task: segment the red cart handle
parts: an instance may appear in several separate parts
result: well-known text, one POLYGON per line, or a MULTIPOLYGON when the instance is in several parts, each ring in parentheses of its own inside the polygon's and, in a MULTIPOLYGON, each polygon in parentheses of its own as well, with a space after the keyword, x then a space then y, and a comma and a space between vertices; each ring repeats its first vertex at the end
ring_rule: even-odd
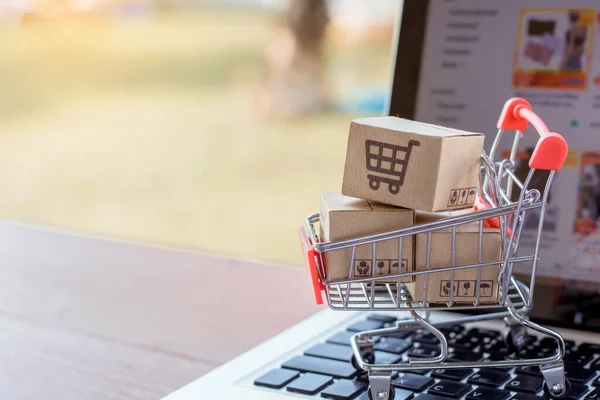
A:
POLYGON ((314 250, 311 240, 307 235, 304 226, 299 226, 299 235, 303 253, 305 257, 305 261, 308 272, 311 278, 311 281, 315 298, 317 304, 323 304, 323 300, 322 291, 326 289, 319 276, 317 268, 317 261, 320 256, 318 252, 314 250))
POLYGON ((497 125, 498 129, 526 131, 529 123, 536 129, 540 137, 529 161, 530 168, 559 171, 561 169, 567 156, 568 150, 568 146, 563 137, 559 134, 554 132, 550 132, 547 126, 537 114, 533 112, 530 104, 527 100, 520 98, 512 98, 506 102, 503 109, 497 125))

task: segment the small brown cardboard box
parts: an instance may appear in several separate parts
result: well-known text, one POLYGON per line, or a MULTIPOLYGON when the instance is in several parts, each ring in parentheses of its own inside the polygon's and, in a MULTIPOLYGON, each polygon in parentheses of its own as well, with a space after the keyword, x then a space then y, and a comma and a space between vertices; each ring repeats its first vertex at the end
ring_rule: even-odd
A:
POLYGON ((430 212, 465 208, 473 205, 479 178, 480 162, 484 139, 484 134, 457 130, 395 117, 373 117, 353 120, 350 127, 342 189, 343 194, 392 205, 430 212))
MULTIPOLYGON (((343 240, 400 229, 413 225, 414 219, 414 210, 399 208, 355 198, 344 196, 340 193, 323 193, 321 197, 321 212, 320 216, 321 240, 328 241, 336 241, 343 240)), ((375 276, 394 274, 398 273, 399 245, 399 239, 392 239, 378 242, 376 246, 376 265, 375 276)), ((352 260, 352 248, 325 252, 325 263, 328 281, 350 279, 350 264, 352 260)), ((372 276, 372 244, 366 244, 357 246, 355 255, 353 277, 361 277, 372 276)), ((401 268, 400 272, 412 271, 413 265, 413 237, 407 237, 402 240, 401 268)), ((414 282, 414 277, 403 277, 402 282, 414 282)))
MULTIPOLYGON (((455 259, 454 266, 478 264, 479 224, 475 222, 456 226, 455 243, 455 259)), ((443 268, 452 266, 452 227, 431 232, 430 261, 430 269, 443 268)), ((454 303, 472 303, 476 302, 477 268, 471 268, 455 271, 454 280, 454 303)), ((451 273, 447 272, 429 273, 427 300, 432 303, 445 303, 450 302, 451 273)), ((480 283, 480 304, 496 303, 498 299, 498 275, 500 268, 500 264, 481 268, 480 283)), ((502 260, 502 237, 499 229, 483 228, 482 235, 482 263, 502 260)), ((428 233, 416 234, 415 271, 426 271, 428 233)), ((429 213, 417 212, 415 224, 425 223, 466 213, 462 212, 429 213)), ((408 287, 414 301, 423 302, 424 298, 425 275, 417 275, 414 284, 408 287)))

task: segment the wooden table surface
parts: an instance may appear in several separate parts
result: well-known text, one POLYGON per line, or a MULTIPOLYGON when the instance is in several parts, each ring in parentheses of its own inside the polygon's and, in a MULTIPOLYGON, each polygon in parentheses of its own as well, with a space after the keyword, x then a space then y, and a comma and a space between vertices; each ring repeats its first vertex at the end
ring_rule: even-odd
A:
POLYGON ((195 253, 87 237, 10 223, 0 223, 0 399, 21 400, 45 399, 67 400, 158 399, 317 311, 304 271, 195 253))

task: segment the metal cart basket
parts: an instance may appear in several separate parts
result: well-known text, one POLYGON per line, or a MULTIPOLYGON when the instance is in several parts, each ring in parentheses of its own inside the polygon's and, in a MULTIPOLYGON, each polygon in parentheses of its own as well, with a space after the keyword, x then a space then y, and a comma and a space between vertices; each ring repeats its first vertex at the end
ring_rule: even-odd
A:
MULTIPOLYGON (((439 369, 539 366, 547 384, 544 389, 550 398, 563 398, 569 393, 570 385, 564 374, 565 343, 557 332, 530 321, 527 316, 532 306, 544 216, 550 190, 556 171, 561 169, 568 152, 567 144, 559 134, 550 132, 542 120, 533 112, 530 104, 522 99, 514 98, 506 102, 498 123, 498 131, 489 154, 482 153, 480 179, 474 212, 402 229, 335 242, 321 242, 317 234, 318 214, 308 216, 305 227, 300 227, 300 235, 317 302, 323 304, 323 292, 330 308, 334 310, 407 311, 411 318, 397 322, 395 326, 358 333, 351 338, 355 366, 368 372, 370 387, 369 398, 381 400, 393 399, 392 372, 439 369), (445 326, 485 320, 504 318, 508 326, 508 344, 519 348, 526 344, 528 328, 553 338, 558 346, 555 354, 537 358, 489 360, 473 362, 450 360, 445 326), (375 265, 378 244, 392 240, 398 243, 397 265, 402 261, 402 241, 418 235, 427 235, 427 249, 425 266, 421 270, 407 271, 385 276, 375 275, 375 268, 371 268, 371 276, 355 276, 354 266, 357 246, 371 246, 372 260, 371 265, 375 265), (410 358, 397 364, 378 364, 374 356, 374 338, 418 328, 429 332, 440 341, 440 353, 434 357, 410 358), (460 266, 455 263, 457 231, 463 224, 478 224, 478 262, 460 266), (514 172, 519 139, 530 123, 540 136, 529 162, 530 170, 525 180, 521 181, 514 172), (431 234, 442 230, 451 233, 451 263, 440 268, 430 266, 431 234), (328 280, 326 264, 327 252, 348 251, 352 253, 346 280, 328 280), (482 262, 482 245, 484 228, 498 228, 502 239, 502 257, 497 260, 482 262), (532 211, 539 216, 536 241, 532 254, 524 254, 524 249, 519 250, 519 241, 526 216, 532 211), (466 303, 458 297, 456 274, 463 270, 475 271, 476 279, 467 286, 473 294, 474 301, 466 303), (449 276, 447 301, 441 303, 430 301, 434 274, 449 276), (429 311, 476 310, 482 313, 440 322, 429 322, 429 311), (489 284, 481 281, 482 272, 491 268, 499 271, 496 279, 497 299, 492 303, 486 301, 484 293, 491 291, 489 284), (495 156, 505 131, 515 131, 510 158, 496 161, 495 156), (548 179, 542 192, 529 186, 537 170, 549 171, 548 179), (421 299, 415 301, 406 277, 422 277, 421 299), (530 276, 529 286, 516 279, 513 273, 517 264, 520 272, 527 271, 530 276), (518 199, 514 202, 513 189, 516 185, 519 191, 518 199)), ((409 143, 403 150, 407 160, 413 143, 409 143)), ((389 187, 391 192, 400 186, 389 187)))

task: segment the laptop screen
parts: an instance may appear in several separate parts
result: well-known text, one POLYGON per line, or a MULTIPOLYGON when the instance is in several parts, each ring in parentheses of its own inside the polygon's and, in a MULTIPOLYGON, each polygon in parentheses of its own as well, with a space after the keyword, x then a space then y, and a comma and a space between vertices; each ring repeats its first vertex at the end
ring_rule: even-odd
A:
MULTIPOLYGON (((564 167, 557 175, 551 191, 541 240, 534 317, 562 325, 600 330, 600 178, 600 1, 594 0, 404 0, 402 19, 397 35, 394 79, 388 114, 487 134, 484 148, 489 149, 496 133, 496 124, 505 100, 516 96, 526 98, 552 131, 562 134, 571 147, 564 167)), ((522 178, 528 174, 528 159, 537 140, 537 133, 531 127, 523 134, 515 173, 522 178)), ((522 250, 533 249, 537 239, 537 219, 528 218, 520 240, 522 250)), ((508 154, 512 143, 512 136, 500 145, 500 153, 508 154)), ((543 190, 543 178, 539 183, 543 190)))

